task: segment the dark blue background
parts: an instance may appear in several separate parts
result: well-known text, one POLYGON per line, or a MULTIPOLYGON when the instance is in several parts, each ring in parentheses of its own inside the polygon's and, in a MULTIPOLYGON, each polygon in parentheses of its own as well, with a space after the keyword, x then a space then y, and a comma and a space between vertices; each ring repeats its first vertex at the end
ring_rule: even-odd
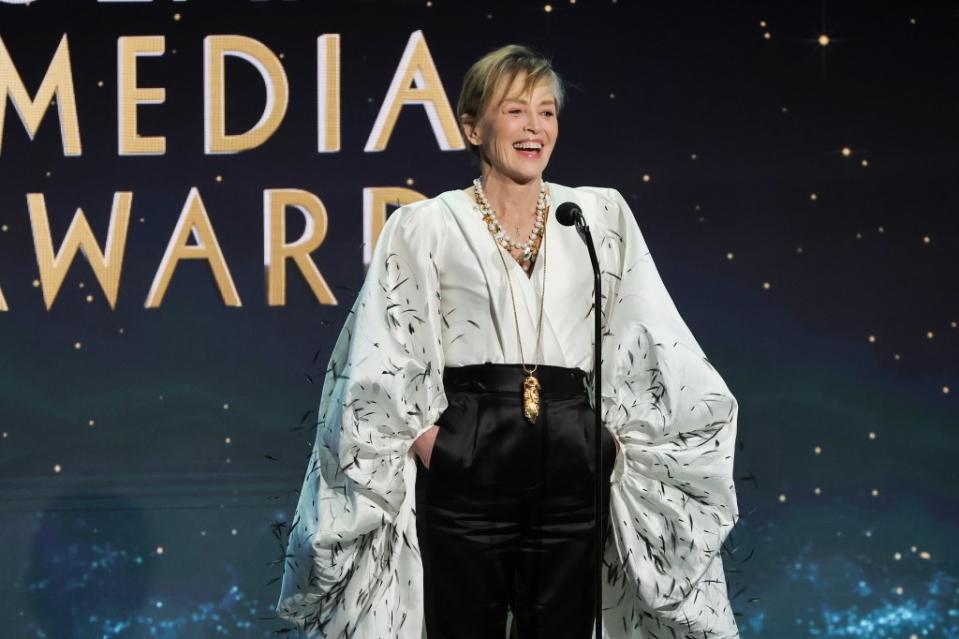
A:
MULTIPOLYGON (((404 107, 386 152, 362 150, 411 31, 422 29, 452 104, 468 64, 491 48, 515 41, 541 48, 571 85, 547 179, 565 184, 611 186, 626 194, 678 309, 741 404, 736 474, 742 518, 723 549, 730 592, 743 637, 959 637, 956 488, 959 210, 956 64, 959 59, 959 6, 955 2, 880 4, 863 2, 714 3, 555 2, 551 13, 530 2, 338 2, 274 1, 113 3, 37 1, 28 7, 0 4, 0 34, 32 96, 63 33, 69 40, 83 146, 83 157, 65 157, 53 108, 31 142, 12 106, 7 107, 0 162, 0 284, 11 310, 0 317, 0 624, 9 637, 265 637, 284 626, 272 619, 285 536, 311 444, 310 426, 329 352, 362 279, 362 188, 407 185, 428 195, 466 186, 476 173, 468 152, 440 152, 421 106, 404 107), (264 146, 234 156, 203 155, 203 37, 232 33, 255 37, 284 58, 292 100, 281 128, 264 146), (111 311, 84 259, 77 258, 49 312, 42 301, 25 194, 44 193, 57 246, 79 206, 102 243, 114 191, 133 191, 133 212, 117 307, 111 311), (330 214, 329 236, 313 257, 341 303, 321 307, 296 271, 289 271, 286 307, 267 306, 262 259, 262 191, 269 188, 302 188, 322 198, 330 214), (199 188, 244 306, 225 308, 205 261, 181 261, 160 309, 144 309, 146 294, 189 189, 199 188), (116 40, 120 35, 165 35, 166 55, 139 60, 139 85, 166 87, 166 102, 139 107, 140 134, 168 136, 165 156, 118 158, 116 135, 116 40), (325 32, 342 34, 342 152, 316 153, 316 38, 325 32)), ((245 62, 227 59, 227 131, 240 132, 255 124, 265 100, 259 77, 245 62)), ((291 213, 288 235, 298 236, 303 222, 291 213)))

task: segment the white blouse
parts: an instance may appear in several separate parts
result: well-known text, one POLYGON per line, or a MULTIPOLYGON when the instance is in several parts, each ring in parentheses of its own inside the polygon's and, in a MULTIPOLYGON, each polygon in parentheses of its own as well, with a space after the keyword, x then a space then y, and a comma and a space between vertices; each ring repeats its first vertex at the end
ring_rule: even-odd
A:
MULTIPOLYGON (((396 209, 383 226, 363 285, 331 354, 319 406, 316 439, 291 526, 277 614, 296 625, 307 637, 425 638, 422 573, 414 512, 416 465, 411 443, 448 408, 441 375, 445 366, 521 362, 510 290, 498 248, 472 199, 460 189, 396 209)), ((579 204, 591 231, 602 270, 603 383, 602 396, 604 423, 621 445, 611 476, 609 508, 613 529, 603 553, 603 632, 605 638, 681 637, 713 639, 740 637, 727 592, 720 548, 739 516, 732 472, 739 405, 686 326, 664 286, 632 212, 616 189, 572 187, 549 183, 551 207, 541 251, 530 278, 505 251, 526 362, 533 362, 540 295, 546 286, 539 363, 593 370, 593 277, 586 247, 575 230, 555 221, 555 207, 568 200, 579 204)))

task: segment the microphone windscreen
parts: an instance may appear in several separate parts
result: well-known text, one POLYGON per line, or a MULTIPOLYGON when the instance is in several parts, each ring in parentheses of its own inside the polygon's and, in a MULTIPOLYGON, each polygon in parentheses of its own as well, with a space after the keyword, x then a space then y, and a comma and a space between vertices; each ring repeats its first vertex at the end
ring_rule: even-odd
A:
POLYGON ((582 212, 579 206, 572 202, 564 202, 557 207, 556 214, 557 219, 563 226, 570 226, 574 224, 577 219, 582 217, 582 212))

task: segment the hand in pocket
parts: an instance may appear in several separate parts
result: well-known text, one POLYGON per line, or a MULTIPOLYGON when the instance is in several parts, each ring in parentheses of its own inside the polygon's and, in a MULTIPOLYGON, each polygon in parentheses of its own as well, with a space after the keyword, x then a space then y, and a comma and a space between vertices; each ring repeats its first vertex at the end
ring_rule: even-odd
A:
POLYGON ((434 424, 418 436, 413 442, 412 446, 416 455, 417 455, 425 467, 429 469, 433 449, 437 435, 439 430, 438 426, 434 424))
POLYGON ((620 445, 618 439, 614 436, 613 438, 615 446, 615 455, 618 456, 620 449, 620 445))

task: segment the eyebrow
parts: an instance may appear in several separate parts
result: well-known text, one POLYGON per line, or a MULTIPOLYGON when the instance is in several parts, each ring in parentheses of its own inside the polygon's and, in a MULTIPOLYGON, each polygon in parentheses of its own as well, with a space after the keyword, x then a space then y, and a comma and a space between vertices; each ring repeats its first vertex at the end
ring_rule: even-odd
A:
MULTIPOLYGON (((502 105, 508 102, 514 102, 525 103, 525 101, 518 98, 504 98, 501 102, 502 105)), ((555 101, 553 98, 549 98, 540 101, 539 105, 555 105, 555 101)))

